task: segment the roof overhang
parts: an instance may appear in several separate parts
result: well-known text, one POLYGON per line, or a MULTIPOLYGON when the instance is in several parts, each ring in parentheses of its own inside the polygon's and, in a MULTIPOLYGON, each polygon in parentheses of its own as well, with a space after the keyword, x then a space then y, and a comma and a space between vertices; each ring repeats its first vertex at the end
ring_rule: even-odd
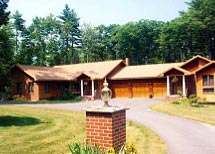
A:
POLYGON ((165 76, 171 75, 169 76, 173 75, 171 76, 179 75, 183 75, 187 76, 192 75, 192 73, 179 67, 173 67, 165 71, 158 76, 162 76, 160 77, 165 76))

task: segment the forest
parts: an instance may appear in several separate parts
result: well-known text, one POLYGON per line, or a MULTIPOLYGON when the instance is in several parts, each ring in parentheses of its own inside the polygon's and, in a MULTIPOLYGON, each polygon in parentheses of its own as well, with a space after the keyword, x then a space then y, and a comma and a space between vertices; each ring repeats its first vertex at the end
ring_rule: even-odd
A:
POLYGON ((4 91, 5 87, 10 83, 8 76, 8 72, 13 65, 17 63, 29 65, 46 66, 50 66, 62 64, 82 63, 109 60, 122 59, 129 58, 131 65, 147 64, 152 63, 158 63, 179 62, 184 61, 198 54, 206 57, 210 59, 215 59, 215 0, 193 0, 187 4, 189 9, 185 12, 180 12, 180 16, 169 22, 142 19, 138 21, 129 22, 123 25, 103 25, 95 26, 88 24, 80 25, 80 19, 75 11, 66 4, 61 13, 57 17, 51 14, 44 18, 40 17, 35 17, 29 26, 25 26, 25 19, 22 18, 21 10, 17 10, 13 15, 7 9, 9 0, 0 0, 0 91, 4 91))

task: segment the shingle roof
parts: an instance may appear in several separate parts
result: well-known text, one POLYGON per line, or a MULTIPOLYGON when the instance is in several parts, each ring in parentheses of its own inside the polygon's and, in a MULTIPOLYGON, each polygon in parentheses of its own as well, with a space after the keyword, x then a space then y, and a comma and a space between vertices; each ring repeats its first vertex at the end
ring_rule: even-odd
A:
POLYGON ((73 75, 69 76, 68 72, 64 72, 66 71, 60 69, 56 69, 52 67, 43 67, 35 66, 25 65, 17 64, 16 66, 22 70, 24 72, 34 79, 36 81, 47 81, 58 80, 56 81, 65 80, 72 80, 75 76, 73 75))
POLYGON ((83 74, 91 78, 98 79, 102 79, 106 77, 109 73, 121 63, 123 63, 123 60, 117 60, 113 61, 96 62, 92 63, 76 64, 67 65, 63 65, 51 67, 43 67, 35 66, 23 65, 17 64, 16 66, 22 70, 24 72, 30 76, 36 81, 68 81, 77 79, 79 76, 83 74))
POLYGON ((171 68, 179 66, 183 64, 184 63, 166 63, 164 64, 152 64, 146 65, 132 66, 128 66, 123 68, 118 72, 111 77, 110 79, 115 80, 128 79, 132 79, 149 78, 160 77, 160 73, 161 74, 165 71, 171 68))
POLYGON ((96 79, 102 79, 106 77, 109 73, 121 63, 123 63, 125 65, 123 62, 123 60, 115 60, 113 61, 106 61, 100 62, 86 63, 80 64, 66 65, 54 66, 54 68, 61 69, 71 74, 78 73, 76 72, 81 72, 83 74, 87 75, 89 77, 96 79))

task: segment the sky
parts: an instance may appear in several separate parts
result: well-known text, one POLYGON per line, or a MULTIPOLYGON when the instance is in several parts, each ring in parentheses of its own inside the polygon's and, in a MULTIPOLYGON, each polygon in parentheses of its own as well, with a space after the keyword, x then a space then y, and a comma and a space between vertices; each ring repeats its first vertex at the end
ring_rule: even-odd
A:
POLYGON ((179 16, 179 11, 187 11, 188 7, 185 3, 192 0, 9 0, 8 6, 8 10, 13 14, 17 10, 22 14, 22 18, 26 21, 26 25, 30 25, 32 23, 32 19, 36 17, 36 16, 41 17, 45 17, 51 14, 57 16, 61 14, 66 4, 68 4, 71 9, 74 9, 80 19, 81 24, 85 23, 90 24, 97 26, 103 24, 107 26, 111 24, 118 24, 122 25, 131 21, 135 22, 144 19, 154 20, 161 21, 170 21, 175 18, 179 16))

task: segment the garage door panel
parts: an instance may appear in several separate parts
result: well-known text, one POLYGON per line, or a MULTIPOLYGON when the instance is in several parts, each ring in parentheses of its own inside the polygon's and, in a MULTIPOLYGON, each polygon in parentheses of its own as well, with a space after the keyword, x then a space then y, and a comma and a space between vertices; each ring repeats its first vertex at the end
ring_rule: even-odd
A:
POLYGON ((148 97, 149 95, 149 88, 148 83, 133 83, 132 87, 133 97, 148 97))
POLYGON ((154 97, 158 98, 162 98, 166 96, 166 83, 154 83, 153 85, 153 89, 154 97))
POLYGON ((128 85, 122 84, 120 85, 113 85, 113 93, 116 98, 121 98, 125 97, 128 98, 129 96, 129 90, 128 85))

